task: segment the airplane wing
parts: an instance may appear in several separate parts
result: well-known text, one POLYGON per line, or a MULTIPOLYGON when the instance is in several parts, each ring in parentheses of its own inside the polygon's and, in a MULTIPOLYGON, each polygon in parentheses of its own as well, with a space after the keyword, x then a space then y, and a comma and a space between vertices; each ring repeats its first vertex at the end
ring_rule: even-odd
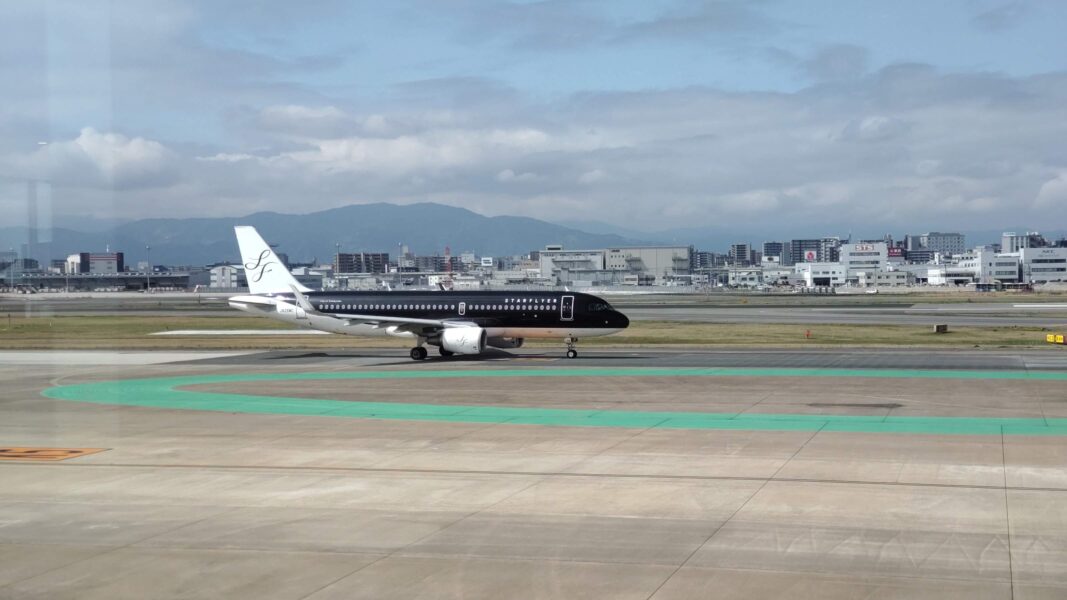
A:
POLYGON ((323 313, 315 309, 311 303, 301 291, 291 286, 298 305, 309 314, 322 314, 337 318, 345 319, 354 323, 374 324, 380 326, 402 326, 402 328, 414 330, 424 328, 449 328, 478 326, 474 323, 469 321, 422 319, 409 317, 331 313, 323 313))

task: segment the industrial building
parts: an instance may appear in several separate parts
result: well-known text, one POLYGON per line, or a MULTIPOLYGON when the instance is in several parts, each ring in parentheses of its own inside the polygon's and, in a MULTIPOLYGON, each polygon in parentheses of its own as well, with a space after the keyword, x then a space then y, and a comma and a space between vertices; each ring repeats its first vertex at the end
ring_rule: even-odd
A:
POLYGON ((66 260, 65 272, 72 274, 97 274, 120 273, 125 271, 124 254, 120 252, 92 253, 84 252, 76 254, 69 255, 66 260))
POLYGON ((359 252, 357 253, 337 253, 334 259, 333 268, 335 273, 387 273, 390 261, 388 253, 359 252))
POLYGON ((909 257, 920 258, 925 262, 937 254, 944 256, 956 256, 966 252, 965 235, 958 233, 928 232, 918 235, 909 235, 905 237, 905 248, 909 257))
POLYGON ((210 279, 209 287, 214 290, 236 291, 242 289, 247 289, 247 284, 244 271, 241 265, 218 265, 209 269, 210 279))
POLYGON ((557 246, 550 246, 539 252, 540 276, 559 285, 619 285, 652 283, 662 285, 692 274, 693 247, 689 246, 654 246, 622 247, 594 250, 567 250, 557 246))

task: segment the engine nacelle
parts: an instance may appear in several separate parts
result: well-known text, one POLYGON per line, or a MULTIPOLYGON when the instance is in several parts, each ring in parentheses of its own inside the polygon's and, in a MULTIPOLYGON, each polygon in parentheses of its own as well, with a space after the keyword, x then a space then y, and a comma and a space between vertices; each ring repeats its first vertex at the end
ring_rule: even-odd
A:
POLYGON ((440 336, 440 344, 443 349, 458 354, 479 354, 485 349, 487 335, 485 329, 481 327, 471 326, 444 329, 440 336))
POLYGON ((497 348, 521 348, 524 342, 524 338, 491 337, 487 339, 487 345, 497 348))

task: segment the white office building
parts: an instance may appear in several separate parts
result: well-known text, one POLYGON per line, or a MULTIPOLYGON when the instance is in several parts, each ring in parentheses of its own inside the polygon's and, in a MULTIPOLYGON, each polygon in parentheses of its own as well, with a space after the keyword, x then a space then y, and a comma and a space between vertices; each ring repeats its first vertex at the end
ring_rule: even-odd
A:
POLYGON ((1026 232, 1021 234, 1014 232, 1003 232, 1001 240, 1001 252, 1008 253, 1017 252, 1024 248, 1034 248, 1046 246, 1046 241, 1042 235, 1038 232, 1026 232))
POLYGON ((1018 283, 1020 276, 1020 256, 1016 253, 995 253, 987 247, 980 247, 969 253, 960 256, 956 265, 959 269, 971 272, 976 283, 1018 283))
POLYGON ((1060 282, 1067 281, 1067 248, 1021 248, 1018 253, 1022 279, 1023 283, 1035 283, 1060 282))
POLYGON ((880 270, 872 271, 859 271, 857 274, 857 282, 860 287, 894 287, 909 286, 915 284, 916 280, 916 276, 913 272, 906 270, 894 270, 890 271, 880 270))
POLYGON ((738 268, 731 268, 728 273, 728 284, 733 287, 759 287, 763 285, 764 281, 764 274, 762 269, 757 267, 740 267, 738 268))
POLYGON ((796 273, 805 287, 827 287, 844 285, 846 281, 847 269, 842 263, 813 262, 805 262, 795 264, 796 273))
POLYGON ((785 267, 778 265, 776 260, 773 264, 765 262, 762 268, 763 282, 765 285, 772 286, 780 285, 782 286, 789 285, 796 279, 796 275, 794 267, 785 267))
POLYGON ((843 244, 840 249, 840 264, 847 270, 846 279, 858 284, 859 272, 867 272, 886 271, 889 263, 888 256, 888 245, 884 242, 843 244))

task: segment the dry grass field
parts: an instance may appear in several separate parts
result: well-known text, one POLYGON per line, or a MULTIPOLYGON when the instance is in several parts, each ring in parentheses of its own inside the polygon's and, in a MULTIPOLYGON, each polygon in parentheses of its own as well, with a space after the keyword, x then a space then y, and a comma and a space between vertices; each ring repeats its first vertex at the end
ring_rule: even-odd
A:
MULTIPOLYGON (((160 332, 182 330, 277 330, 290 328, 285 324, 265 319, 240 316, 62 316, 36 317, 10 316, 0 320, 0 349, 286 349, 385 346, 405 347, 411 342, 395 338, 371 338, 336 335, 296 335, 274 336, 252 335, 151 335, 160 332)), ((809 325, 688 323, 664 321, 636 321, 625 332, 608 337, 583 339, 580 344, 597 346, 672 345, 782 347, 830 346, 902 347, 1013 347, 1045 345, 1043 329, 1033 327, 955 327, 946 334, 935 334, 930 327, 891 325, 809 325)), ((538 347, 556 347, 559 342, 545 341, 531 344, 538 347)))

